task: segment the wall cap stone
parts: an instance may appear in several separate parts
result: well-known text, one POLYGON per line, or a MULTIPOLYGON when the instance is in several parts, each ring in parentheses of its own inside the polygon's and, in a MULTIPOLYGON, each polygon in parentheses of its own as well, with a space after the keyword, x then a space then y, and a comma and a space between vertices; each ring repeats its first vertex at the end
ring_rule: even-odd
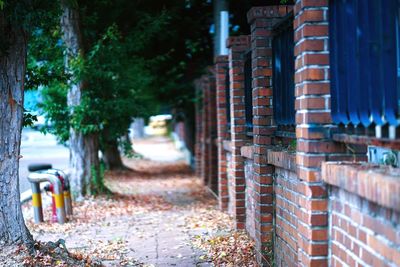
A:
POLYGON ((249 46, 250 44, 250 35, 242 35, 238 36, 228 37, 226 41, 226 46, 227 48, 231 48, 233 46, 249 46))
POLYGON ((280 18, 285 16, 294 10, 292 5, 277 5, 275 6, 269 6, 253 7, 248 11, 247 16, 248 23, 251 24, 257 19, 261 19, 280 18))
POLYGON ((216 56, 214 59, 214 63, 218 64, 219 63, 227 63, 228 61, 229 60, 227 55, 218 55, 220 56, 216 56))
POLYGON ((241 152, 241 156, 246 157, 244 158, 253 159, 254 157, 254 146, 250 145, 251 146, 242 146, 240 150, 241 152))
POLYGON ((361 162, 323 162, 321 172, 323 181, 329 184, 343 189, 347 191, 358 195, 368 200, 376 203, 384 207, 400 211, 400 170, 385 166, 361 162))
POLYGON ((296 154, 291 152, 287 151, 272 149, 268 149, 267 152, 267 162, 272 165, 294 172, 296 172, 296 154))
POLYGON ((232 152, 232 144, 231 140, 223 140, 222 143, 224 150, 229 151, 227 152, 232 152))

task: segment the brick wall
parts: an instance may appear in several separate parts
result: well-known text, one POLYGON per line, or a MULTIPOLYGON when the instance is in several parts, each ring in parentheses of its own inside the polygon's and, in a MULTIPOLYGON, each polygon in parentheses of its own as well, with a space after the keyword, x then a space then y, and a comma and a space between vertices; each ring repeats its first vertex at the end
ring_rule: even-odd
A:
POLYGON ((257 217, 256 212, 256 201, 257 196, 255 195, 257 191, 255 187, 254 174, 254 148, 252 144, 247 146, 243 146, 241 149, 241 154, 245 159, 245 166, 244 164, 245 172, 245 197, 246 219, 246 224, 245 228, 250 237, 254 240, 256 240, 256 221, 257 217))
POLYGON ((234 216, 234 215, 236 211, 236 204, 234 201, 236 197, 235 194, 236 181, 235 180, 234 169, 232 165, 233 164, 231 152, 227 151, 226 153, 227 167, 227 183, 228 199, 227 210, 230 215, 234 216))
POLYGON ((275 223, 274 234, 274 244, 275 260, 276 266, 297 266, 298 259, 297 252, 298 248, 297 239, 298 224, 297 211, 299 207, 297 200, 299 195, 299 186, 300 182, 296 173, 295 154, 284 151, 273 150, 269 149, 267 152, 267 159, 268 163, 275 166, 274 181, 275 203, 274 201, 275 209, 274 218, 275 223))
MULTIPOLYGON (((365 160, 365 149, 351 153, 345 144, 332 141, 331 134, 337 127, 331 123, 330 105, 329 56, 328 37, 328 0, 296 0, 294 6, 253 7, 247 14, 251 36, 230 37, 227 41, 229 57, 217 57, 215 68, 216 100, 218 128, 218 171, 221 209, 227 209, 235 218, 237 229, 245 229, 251 238, 255 240, 257 259, 260 265, 267 266, 273 262, 277 266, 365 266, 399 266, 400 250, 400 190, 399 173, 377 167, 352 163, 348 166, 342 163, 335 165, 332 161, 343 160, 365 160), (283 137, 277 133, 277 126, 273 120, 272 59, 272 42, 274 26, 293 14, 294 41, 296 130, 295 136, 283 137), (253 137, 246 136, 244 92, 244 55, 250 48, 252 54, 253 137), (224 70, 227 66, 230 73, 230 92, 231 136, 226 128, 225 97, 225 75, 224 70), (290 140, 296 140, 296 148, 292 150, 286 147, 290 140), (272 247, 275 255, 267 253, 272 247), (379 168, 378 172, 370 172, 375 168, 379 168)), ((199 126, 202 132, 207 127, 200 122, 199 126)))
POLYGON ((275 167, 275 184, 274 182, 276 198, 275 201, 275 207, 276 211, 275 216, 275 238, 274 247, 276 266, 296 266, 298 261, 297 252, 298 247, 297 242, 297 236, 298 226, 296 212, 298 208, 297 199, 298 195, 297 188, 299 185, 299 181, 295 172, 286 169, 275 167))
POLYGON ((217 134, 217 125, 215 124, 216 110, 215 72, 214 74, 213 68, 210 68, 207 73, 202 76, 195 84, 196 90, 201 100, 200 102, 196 104, 196 120, 197 126, 195 152, 197 156, 196 163, 196 174, 203 179, 204 184, 208 186, 214 193, 218 194, 218 169, 217 146, 216 142, 217 134))
POLYGON ((398 172, 390 167, 372 166, 352 162, 347 164, 331 162, 323 165, 322 175, 325 182, 330 185, 329 202, 330 265, 335 266, 400 266, 400 184, 398 180, 398 172))
POLYGON ((255 190, 254 185, 254 180, 253 161, 251 160, 245 160, 245 169, 246 185, 245 196, 246 218, 246 230, 251 238, 254 240, 256 238, 255 233, 255 210, 255 208, 256 210, 254 198, 255 200, 254 194, 255 190))
POLYGON ((207 105, 207 124, 208 134, 207 143, 209 152, 207 161, 208 171, 207 186, 216 194, 218 194, 218 167, 217 140, 217 125, 215 119, 217 115, 216 110, 216 91, 215 72, 215 68, 210 67, 207 74, 206 78, 207 80, 206 89, 208 96, 209 101, 207 105))

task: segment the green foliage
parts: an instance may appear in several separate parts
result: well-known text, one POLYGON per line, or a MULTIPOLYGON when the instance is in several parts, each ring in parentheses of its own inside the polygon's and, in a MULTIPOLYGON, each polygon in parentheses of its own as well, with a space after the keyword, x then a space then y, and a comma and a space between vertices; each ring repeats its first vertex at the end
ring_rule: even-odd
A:
POLYGON ((274 254, 274 244, 273 240, 269 240, 271 241, 267 241, 265 247, 265 256, 269 265, 269 266, 273 267, 276 266, 274 254))
POLYGON ((288 151, 291 152, 296 152, 297 146, 297 141, 298 140, 294 139, 290 141, 288 147, 288 151))
MULTIPOLYGON (((61 33, 58 24, 50 25, 45 28, 35 28, 31 35, 30 41, 28 45, 28 51, 27 70, 25 82, 25 89, 38 89, 42 86, 49 86, 54 82, 65 83, 70 77, 65 71, 63 57, 63 47, 60 41, 61 33)), ((53 23, 56 23, 55 18, 53 23)))
POLYGON ((0 54, 8 53, 8 49, 10 45, 8 42, 9 39, 4 37, 9 35, 12 31, 10 29, 16 30, 22 33, 24 32, 28 34, 28 35, 38 26, 42 27, 47 24, 48 24, 49 18, 53 17, 58 11, 58 1, 46 0, 0 0, 0 15, 2 19, 0 23, 0 40, 0 54))
POLYGON ((69 117, 69 111, 67 105, 67 97, 68 87, 67 82, 71 76, 65 72, 63 52, 64 48, 61 41, 61 32, 59 24, 58 12, 54 12, 53 16, 49 16, 47 23, 43 23, 33 29, 28 46, 27 69, 25 83, 25 88, 29 90, 38 90, 41 94, 43 102, 37 104, 38 108, 46 115, 46 120, 50 126, 46 128, 40 129, 44 132, 49 132, 55 134, 62 143, 68 141, 70 124, 69 117))
POLYGON ((23 127, 28 127, 33 126, 34 122, 37 121, 37 116, 35 115, 33 115, 26 110, 24 108, 23 119, 23 127))
POLYGON ((42 89, 43 102, 38 106, 46 112, 46 118, 51 126, 42 129, 42 131, 51 133, 55 134, 62 143, 64 143, 68 140, 69 136, 70 123, 69 119, 69 110, 67 106, 67 95, 68 87, 66 83, 61 83, 56 81, 49 84, 50 85, 42 89))
POLYGON ((73 74, 69 76, 64 66, 63 53, 64 48, 61 43, 61 33, 58 26, 50 27, 48 31, 37 29, 33 35, 29 51, 27 87, 32 88, 40 88, 44 101, 39 106, 45 113, 47 119, 52 126, 45 130, 56 134, 62 142, 67 141, 69 133, 69 126, 85 134, 102 132, 107 128, 107 138, 115 140, 124 135, 131 122, 132 118, 138 116, 146 116, 157 109, 158 104, 154 102, 154 91, 149 89, 156 77, 150 70, 151 66, 165 59, 165 55, 160 55, 144 58, 143 51, 148 46, 152 39, 167 23, 168 17, 165 12, 155 18, 149 15, 143 16, 135 28, 123 36, 117 25, 113 24, 102 33, 87 52, 85 58, 80 56, 70 61, 69 66, 73 74), (68 81, 75 83, 85 81, 85 87, 80 104, 71 110, 67 105, 68 81), (76 80, 70 81, 71 77, 75 77, 76 80))
MULTIPOLYGON (((133 117, 146 115, 151 106, 153 97, 148 89, 155 78, 149 70, 149 65, 156 64, 159 58, 144 59, 140 54, 141 50, 146 46, 145 43, 150 41, 150 37, 153 33, 155 28, 159 27, 158 19, 152 19, 158 23, 148 24, 146 29, 143 28, 141 23, 129 34, 123 38, 118 28, 115 24, 107 28, 105 32, 92 48, 87 54, 86 64, 83 76, 87 84, 87 89, 82 97, 82 103, 74 112, 74 116, 73 125, 83 131, 93 132, 94 131, 99 132, 107 128, 107 138, 116 140, 125 134, 130 124, 133 117), (90 122, 89 126, 86 122, 90 122)), ((145 17, 142 20, 146 21, 149 19, 145 17)))

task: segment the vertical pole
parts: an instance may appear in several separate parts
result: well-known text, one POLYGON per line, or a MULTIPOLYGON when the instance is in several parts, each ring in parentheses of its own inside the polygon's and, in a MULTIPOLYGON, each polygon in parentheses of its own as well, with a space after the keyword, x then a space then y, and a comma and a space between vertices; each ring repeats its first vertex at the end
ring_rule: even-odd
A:
POLYGON ((228 50, 226 46, 226 40, 229 36, 229 12, 227 11, 221 11, 220 14, 220 29, 221 27, 220 34, 220 44, 219 55, 228 55, 228 50))
MULTIPOLYGON (((228 9, 228 1, 226 0, 214 0, 213 3, 214 23, 214 27, 215 31, 214 36, 214 57, 220 55, 221 35, 221 27, 220 22, 221 24, 221 18, 220 18, 222 10, 223 11, 227 11, 228 9)), ((225 43, 226 37, 223 41, 223 46, 225 46, 225 43)), ((224 54, 227 55, 227 54, 228 53, 224 54)))

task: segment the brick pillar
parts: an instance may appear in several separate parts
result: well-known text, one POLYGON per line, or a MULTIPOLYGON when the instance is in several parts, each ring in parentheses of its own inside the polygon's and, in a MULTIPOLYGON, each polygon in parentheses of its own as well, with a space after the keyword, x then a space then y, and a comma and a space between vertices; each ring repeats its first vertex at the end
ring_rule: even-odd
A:
POLYGON ((232 186, 233 194, 229 194, 234 198, 231 200, 234 208, 233 215, 235 219, 237 229, 245 229, 245 184, 244 161, 240 150, 243 145, 245 145, 246 139, 245 114, 244 87, 244 65, 245 59, 244 57, 245 51, 249 49, 250 37, 248 36, 229 37, 226 44, 229 49, 230 98, 231 130, 231 149, 232 155, 231 172, 234 179, 234 183, 232 186))
POLYGON ((195 146, 195 172, 197 177, 202 177, 202 172, 203 174, 202 167, 203 167, 202 162, 202 148, 203 144, 202 139, 203 135, 202 131, 203 129, 202 125, 203 107, 202 98, 203 100, 203 94, 201 86, 201 80, 197 79, 194 83, 196 95, 200 101, 197 101, 195 105, 196 115, 196 133, 195 137, 196 141, 195 146))
POLYGON ((215 69, 210 67, 208 73, 206 77, 206 89, 208 97, 207 112, 207 123, 208 137, 207 141, 208 151, 208 159, 207 163, 208 167, 208 175, 207 184, 210 189, 216 194, 218 194, 218 156, 216 140, 217 138, 217 132, 216 109, 216 91, 215 72, 214 74, 215 69))
POLYGON ((313 1, 305 0, 297 0, 294 11, 295 18, 294 25, 295 55, 296 59, 295 64, 296 116, 297 156, 296 154, 297 172, 300 183, 297 214, 298 222, 298 252, 299 266, 327 266, 328 248, 328 223, 327 208, 328 203, 326 187, 322 181, 320 170, 321 162, 330 158, 330 154, 337 154, 345 151, 343 146, 333 142, 329 138, 328 133, 331 126, 330 103, 328 34, 328 0, 313 1))
POLYGON ((218 143, 218 174, 219 208, 222 210, 227 210, 229 198, 228 192, 227 181, 227 168, 226 153, 223 147, 223 141, 229 138, 228 126, 227 124, 226 91, 226 71, 228 67, 228 56, 219 56, 215 58, 216 97, 217 121, 218 143))
POLYGON ((267 164, 266 157, 267 148, 272 145, 272 139, 275 129, 273 118, 272 91, 272 27, 277 23, 292 10, 292 6, 268 6, 266 7, 254 7, 250 9, 247 15, 251 30, 252 67, 253 109, 253 135, 254 157, 253 163, 254 177, 255 228, 257 259, 259 263, 267 265, 266 260, 263 256, 268 246, 268 243, 272 241, 273 227, 273 214, 274 210, 273 195, 274 191, 273 186, 273 182, 274 166, 267 164))
POLYGON ((206 75, 201 76, 201 85, 200 85, 203 95, 203 99, 202 104, 203 102, 202 117, 202 153, 201 158, 202 156, 201 162, 202 166, 201 169, 202 171, 201 176, 203 180, 204 185, 208 185, 209 179, 209 164, 210 146, 208 145, 209 141, 209 114, 208 110, 209 106, 209 99, 208 80, 206 75))

